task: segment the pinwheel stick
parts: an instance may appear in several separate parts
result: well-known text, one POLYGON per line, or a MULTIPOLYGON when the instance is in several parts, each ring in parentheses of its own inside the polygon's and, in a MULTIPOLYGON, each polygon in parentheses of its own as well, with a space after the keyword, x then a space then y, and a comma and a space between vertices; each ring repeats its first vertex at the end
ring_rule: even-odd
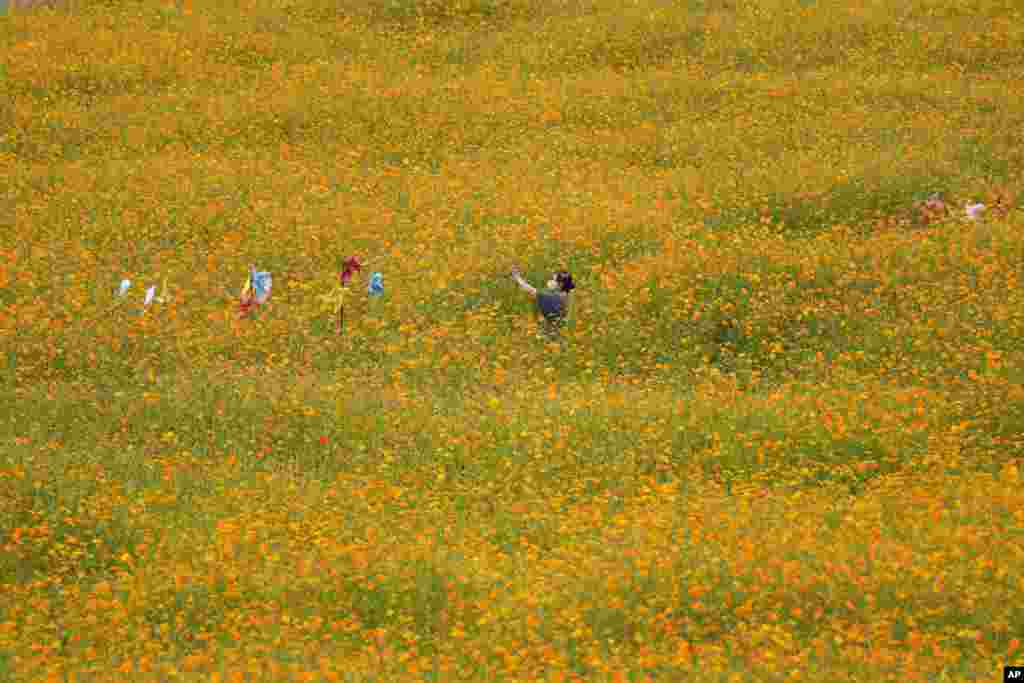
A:
POLYGON ((348 285, 346 284, 342 286, 342 290, 338 292, 337 311, 336 332, 338 336, 343 335, 345 306, 344 306, 348 291, 348 285))

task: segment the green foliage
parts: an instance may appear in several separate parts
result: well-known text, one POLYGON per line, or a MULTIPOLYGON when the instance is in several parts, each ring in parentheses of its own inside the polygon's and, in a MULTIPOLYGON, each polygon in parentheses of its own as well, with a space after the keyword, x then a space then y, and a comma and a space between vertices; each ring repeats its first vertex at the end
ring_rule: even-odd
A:
POLYGON ((319 0, 147 3, 130 0, 20 13, 0 20, 0 229, 0 445, 0 679, 165 679, 249 674, 259 680, 517 680, 568 677, 706 681, 737 674, 784 678, 796 663, 810 676, 859 680, 979 678, 1020 654, 1019 563, 1004 550, 1020 544, 1021 356, 1019 121, 1020 30, 999 2, 847 5, 822 2, 555 3, 532 0, 319 0), (534 305, 507 277, 514 265, 537 287, 563 267, 577 280, 568 323, 555 341, 539 334, 534 305), (349 254, 368 261, 352 289, 341 336, 321 302, 349 254), (250 318, 238 318, 233 299, 250 264, 274 273, 273 297, 250 318), (171 296, 140 314, 141 292, 167 278, 171 296), (925 217, 915 204, 939 192, 949 212, 925 217), (958 219, 966 201, 989 206, 977 223, 958 219), (366 277, 383 272, 386 295, 365 297, 366 277), (123 277, 134 283, 123 302, 112 293, 123 277))

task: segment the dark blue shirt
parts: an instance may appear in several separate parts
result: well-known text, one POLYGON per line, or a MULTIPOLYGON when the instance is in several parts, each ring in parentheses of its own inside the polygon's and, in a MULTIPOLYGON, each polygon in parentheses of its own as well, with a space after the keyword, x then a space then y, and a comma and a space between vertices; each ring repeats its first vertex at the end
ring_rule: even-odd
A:
POLYGON ((553 322, 559 321, 565 318, 567 313, 566 297, 561 294, 549 291, 538 291, 537 296, 537 306, 541 313, 548 321, 553 322))

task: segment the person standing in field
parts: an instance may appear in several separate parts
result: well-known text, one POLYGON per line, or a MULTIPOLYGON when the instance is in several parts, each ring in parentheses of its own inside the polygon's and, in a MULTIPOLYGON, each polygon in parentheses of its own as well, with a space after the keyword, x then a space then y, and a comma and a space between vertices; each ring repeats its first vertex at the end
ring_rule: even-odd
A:
POLYGON ((518 286, 535 298, 537 309, 542 317, 542 327, 545 334, 550 338, 556 338, 568 315, 570 294, 575 287, 572 277, 567 271, 559 271, 554 273, 548 282, 545 290, 539 291, 523 279, 518 268, 512 268, 511 276, 518 286))

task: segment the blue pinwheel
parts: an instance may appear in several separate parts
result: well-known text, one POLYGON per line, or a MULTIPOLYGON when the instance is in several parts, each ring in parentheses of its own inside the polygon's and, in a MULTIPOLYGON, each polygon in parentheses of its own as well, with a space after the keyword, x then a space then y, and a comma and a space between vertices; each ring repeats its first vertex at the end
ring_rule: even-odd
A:
POLYGON ((382 280, 382 274, 379 272, 374 272, 371 277, 368 287, 368 294, 371 296, 381 296, 384 292, 384 288, 382 280))
POLYGON ((250 312, 253 307, 266 303, 270 295, 272 283, 272 278, 269 272, 256 271, 255 266, 250 266, 250 273, 241 291, 239 308, 240 314, 244 315, 250 312))

